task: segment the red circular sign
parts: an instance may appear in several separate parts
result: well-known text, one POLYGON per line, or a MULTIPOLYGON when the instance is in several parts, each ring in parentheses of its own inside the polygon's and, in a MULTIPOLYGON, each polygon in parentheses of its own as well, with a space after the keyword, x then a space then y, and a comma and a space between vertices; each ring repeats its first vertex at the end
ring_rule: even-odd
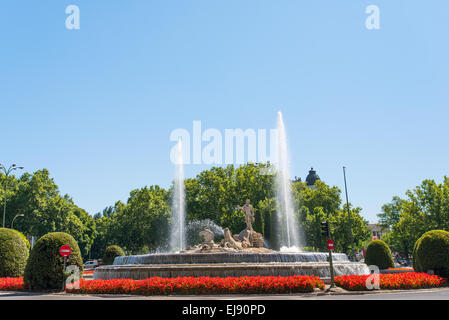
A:
POLYGON ((332 239, 328 239, 327 244, 328 249, 333 251, 334 249, 334 241, 333 243, 332 239))
POLYGON ((64 257, 68 257, 71 253, 71 247, 68 245, 64 245, 62 246, 61 246, 59 251, 60 255, 64 257))

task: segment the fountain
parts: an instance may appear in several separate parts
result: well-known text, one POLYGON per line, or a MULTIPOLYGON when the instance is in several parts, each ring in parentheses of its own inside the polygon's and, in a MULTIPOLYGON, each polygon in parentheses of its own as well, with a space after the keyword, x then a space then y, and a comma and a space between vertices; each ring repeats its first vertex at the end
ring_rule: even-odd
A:
MULTIPOLYGON (((263 236, 251 229, 245 229, 238 235, 231 235, 229 228, 224 228, 224 238, 218 243, 214 243, 214 233, 207 228, 199 233, 205 237, 203 244, 188 248, 180 253, 163 253, 133 256, 116 257, 113 265, 100 267, 95 270, 94 279, 114 279, 118 278, 135 279, 145 279, 151 277, 184 277, 188 276, 197 277, 201 276, 218 277, 267 276, 315 275, 325 280, 330 277, 330 271, 327 253, 313 252, 277 252, 263 247, 263 236)), ((366 264, 350 262, 345 254, 334 252, 333 257, 334 275, 357 274, 369 274, 369 270, 366 264)))
POLYGON ((278 112, 277 127, 277 155, 276 176, 276 200, 278 224, 279 227, 278 236, 280 236, 280 246, 283 251, 298 251, 301 246, 299 237, 300 227, 295 215, 294 204, 293 205, 290 175, 290 165, 286 131, 281 112, 278 112))
MULTIPOLYGON (((203 237, 203 244, 186 247, 185 216, 182 152, 182 143, 178 140, 177 151, 177 157, 172 208, 173 220, 170 243, 171 253, 157 253, 141 255, 116 257, 113 265, 103 266, 97 268, 94 274, 94 279, 114 279, 118 278, 137 279, 145 279, 151 277, 173 277, 198 276, 221 277, 314 275, 325 279, 330 277, 330 269, 328 260, 328 253, 299 251, 300 243, 299 227, 294 215, 294 211, 289 174, 289 158, 287 146, 286 133, 281 113, 278 112, 278 142, 277 195, 279 227, 278 234, 281 240, 282 251, 274 251, 263 246, 264 241, 263 235, 253 230, 254 211, 248 199, 242 207, 238 207, 245 215, 246 228, 239 233, 232 235, 228 228, 223 229, 212 222, 204 220, 189 223, 188 230, 194 230, 198 233, 197 237, 203 237)), ((333 253, 334 275, 355 274, 369 274, 369 268, 363 263, 352 263, 344 253, 333 253)))
POLYGON ((176 151, 176 164, 174 184, 173 188, 172 211, 172 216, 173 220, 172 222, 170 236, 170 251, 182 251, 185 247, 185 196, 184 183, 183 160, 183 156, 182 141, 178 140, 176 151))

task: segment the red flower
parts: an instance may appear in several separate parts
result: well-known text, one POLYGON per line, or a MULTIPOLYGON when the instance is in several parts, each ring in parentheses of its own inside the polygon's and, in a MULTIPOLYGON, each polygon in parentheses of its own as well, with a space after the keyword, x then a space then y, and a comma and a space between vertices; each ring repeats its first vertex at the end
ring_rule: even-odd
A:
POLYGON ((231 277, 225 278, 203 277, 197 277, 162 278, 156 277, 140 280, 121 279, 103 280, 95 280, 89 281, 81 279, 79 289, 72 289, 66 291, 76 293, 93 293, 112 294, 116 293, 144 295, 191 294, 218 294, 241 293, 251 294, 260 293, 284 293, 311 292, 315 288, 324 289, 324 284, 319 277, 309 276, 293 276, 289 277, 231 277))
MULTIPOLYGON (((190 277, 164 278, 156 277, 140 280, 123 279, 101 280, 90 280, 80 279, 79 289, 67 289, 67 292, 86 294, 123 294, 146 295, 191 294, 231 294, 235 293, 256 294, 313 292, 314 288, 324 289, 324 284, 319 277, 311 276, 301 276, 279 277, 230 277, 226 278, 204 277, 190 277)), ((404 273, 400 274, 379 274, 380 289, 409 289, 439 287, 448 282, 439 276, 422 273, 404 273)), ((336 285, 351 291, 367 291, 366 282, 368 276, 345 275, 335 277, 336 285)), ((0 290, 20 291, 24 289, 23 278, 0 278, 0 290)))
POLYGON ((24 286, 23 279, 22 277, 18 278, 0 278, 0 292, 1 290, 8 291, 22 291, 24 290, 24 286))
MULTIPOLYGON (((391 274, 379 274, 379 283, 380 289, 412 289, 438 287, 443 286, 447 281, 447 280, 438 276, 424 273, 419 273, 409 272, 411 273, 391 274)), ((343 276, 339 276, 335 277, 335 281, 336 285, 350 291, 367 291, 366 281, 369 276, 367 275, 352 275, 350 276, 347 275, 343 276)))

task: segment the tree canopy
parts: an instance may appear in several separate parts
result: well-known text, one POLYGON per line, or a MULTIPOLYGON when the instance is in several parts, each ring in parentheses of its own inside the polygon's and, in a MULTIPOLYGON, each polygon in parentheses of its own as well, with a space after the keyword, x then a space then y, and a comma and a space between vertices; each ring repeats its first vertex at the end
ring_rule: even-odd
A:
POLYGON ((380 222, 391 230, 382 238, 391 246, 392 250, 408 255, 412 252, 415 242, 426 232, 432 230, 442 230, 449 231, 449 178, 445 176, 442 183, 437 183, 433 180, 426 179, 418 186, 411 190, 407 190, 405 200, 398 197, 394 197, 391 203, 387 204, 382 207, 382 212, 378 215, 380 222))
MULTIPOLYGON (((14 221, 14 227, 25 234, 40 237, 48 233, 57 231, 71 234, 78 242, 82 255, 87 255, 95 237, 96 231, 94 219, 84 210, 76 206, 71 198, 67 195, 61 195, 58 187, 50 176, 49 171, 44 169, 31 174, 25 173, 18 179, 13 176, 9 176, 6 218, 6 226, 9 226, 16 215, 23 214, 23 217, 14 221)), ((5 179, 4 175, 0 176, 3 184, 5 179)), ((3 194, 1 198, 2 206, 4 202, 3 194)))

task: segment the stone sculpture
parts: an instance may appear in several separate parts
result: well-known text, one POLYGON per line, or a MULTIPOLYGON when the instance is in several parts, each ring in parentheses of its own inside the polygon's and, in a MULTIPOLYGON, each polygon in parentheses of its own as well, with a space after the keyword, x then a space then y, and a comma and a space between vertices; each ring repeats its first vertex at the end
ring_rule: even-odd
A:
POLYGON ((205 229, 199 233, 200 236, 204 238, 204 242, 206 243, 210 243, 213 242, 214 238, 214 234, 211 230, 207 229, 205 229))
POLYGON ((211 230, 207 229, 202 230, 199 235, 204 238, 203 244, 188 248, 185 252, 227 252, 231 251, 238 252, 242 251, 251 252, 271 252, 273 251, 263 247, 263 235, 253 230, 252 222, 255 222, 254 214, 254 210, 248 199, 243 207, 238 206, 238 209, 243 211, 245 215, 245 220, 247 228, 242 231, 237 235, 232 235, 228 227, 224 229, 224 239, 219 244, 214 242, 214 234, 211 230))
POLYGON ((252 204, 251 206, 250 201, 251 200, 247 199, 245 204, 242 208, 242 206, 238 206, 238 210, 242 210, 245 215, 245 219, 246 225, 248 230, 253 230, 252 226, 252 222, 255 222, 254 214, 254 210, 252 204))

